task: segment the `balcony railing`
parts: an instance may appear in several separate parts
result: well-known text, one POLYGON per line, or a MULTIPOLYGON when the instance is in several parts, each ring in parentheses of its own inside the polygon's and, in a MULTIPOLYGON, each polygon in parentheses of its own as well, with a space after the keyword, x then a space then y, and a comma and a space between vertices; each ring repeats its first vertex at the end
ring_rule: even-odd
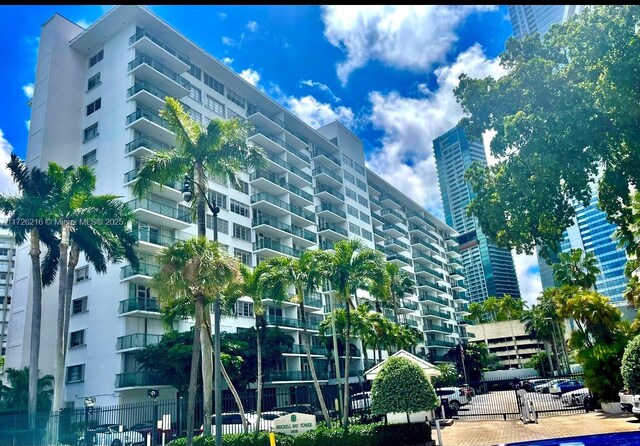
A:
POLYGON ((418 297, 419 301, 424 301, 436 303, 446 306, 450 305, 449 304, 447 300, 437 297, 429 295, 425 293, 419 293, 418 297))
POLYGON ((407 213, 407 218, 411 218, 415 217, 419 219, 424 223, 431 227, 431 228, 436 229, 436 226, 431 222, 423 215, 420 212, 416 211, 411 211, 407 213))
POLYGON ((191 223, 191 217, 189 213, 185 211, 182 211, 174 207, 157 202, 145 198, 141 199, 135 199, 126 203, 132 210, 139 209, 143 209, 168 217, 182 221, 187 223, 191 223))
POLYGON ((283 231, 288 233, 305 239, 311 242, 316 243, 316 234, 310 231, 293 226, 280 222, 277 218, 267 214, 263 214, 254 217, 252 226, 255 227, 264 224, 283 231))
MULTIPOLYGON (((306 354, 306 350, 304 345, 298 344, 293 344, 288 351, 283 351, 283 353, 302 354, 306 354)), ((317 346, 311 345, 310 348, 310 353, 316 355, 326 355, 327 351, 325 347, 321 346, 317 346)))
POLYGON ((294 129, 289 125, 285 123, 284 126, 285 130, 306 144, 308 144, 309 143, 308 138, 303 135, 294 129))
POLYGON ((138 120, 143 118, 148 120, 170 131, 169 125, 167 121, 159 116, 158 114, 146 108, 138 106, 137 110, 126 117, 126 124, 128 125, 138 120))
POLYGON ((135 297, 124 300, 119 302, 119 313, 121 314, 130 312, 135 311, 147 311, 157 313, 160 311, 159 303, 156 299, 139 297, 135 297))
POLYGON ((423 265, 421 265, 415 267, 415 271, 416 273, 421 272, 425 272, 437 277, 442 280, 444 280, 444 275, 434 270, 423 265))
POLYGON ((285 202, 269 194, 263 192, 259 192, 261 193, 255 194, 251 197, 251 203, 254 204, 260 201, 265 201, 297 215, 311 222, 315 222, 315 214, 312 212, 294 205, 285 202))
POLYGON ((405 217, 395 210, 394 209, 386 208, 387 209, 382 209, 380 213, 383 217, 387 215, 392 215, 404 222, 405 218, 405 217))
POLYGON ((116 375, 116 388, 135 387, 157 386, 162 385, 171 385, 170 377, 167 375, 162 373, 146 371, 137 372, 121 373, 116 375))
POLYGON ((413 245, 418 244, 430 249, 435 252, 439 253, 439 249, 435 246, 421 239, 415 237, 411 237, 411 244, 413 245))
POLYGON ((402 206, 401 202, 399 200, 387 193, 382 193, 379 198, 381 202, 387 200, 389 200, 396 204, 400 206, 402 206))
POLYGON ((400 299, 398 303, 399 307, 408 309, 413 310, 417 310, 418 308, 418 303, 405 299, 400 299))
POLYGON ((428 316, 430 315, 440 317, 446 319, 451 319, 452 315, 439 311, 426 308, 421 311, 422 316, 428 316))
POLYGON ((341 184, 343 183, 342 178, 334 173, 324 166, 317 166, 312 172, 313 176, 319 175, 320 174, 324 174, 330 177, 341 184))
MULTIPOLYGON (((294 318, 289 318, 277 316, 267 315, 265 317, 267 323, 271 325, 298 328, 302 329, 303 325, 302 320, 294 318)), ((311 330, 318 330, 319 326, 319 321, 307 319, 307 328, 311 330)))
POLYGON ((272 114, 262 107, 248 102, 247 107, 247 116, 250 116, 254 114, 259 113, 266 117, 280 127, 284 129, 284 121, 274 117, 272 114))
POLYGON ((335 206, 329 203, 324 203, 323 201, 320 205, 316 206, 315 210, 316 214, 323 211, 328 211, 333 213, 341 217, 346 219, 346 213, 335 206))
POLYGON ((397 238, 393 238, 389 239, 386 239, 384 243, 386 245, 384 246, 396 245, 408 251, 410 247, 409 246, 409 245, 401 241, 397 238))
POLYGON ((348 237, 348 232, 344 229, 340 227, 336 224, 334 223, 330 223, 324 222, 319 225, 318 226, 318 232, 325 230, 331 230, 346 237, 348 237))
POLYGON ((191 85, 189 81, 184 78, 160 63, 151 57, 145 54, 141 54, 137 58, 128 63, 128 70, 130 71, 142 64, 147 64, 152 68, 178 84, 187 89, 190 89, 191 85))
POLYGON ((272 134, 265 129, 261 127, 256 127, 250 132, 249 137, 257 134, 261 134, 275 143, 290 153, 296 156, 301 159, 307 163, 311 162, 309 156, 305 154, 291 145, 287 143, 283 140, 272 134))
MULTIPOLYGON (((284 381, 312 381, 312 376, 310 371, 274 371, 272 370, 267 373, 265 377, 265 382, 284 381)), ((326 370, 316 370, 316 375, 319 380, 327 380, 327 374, 326 370)))
POLYGON ((447 292, 445 288, 427 280, 421 277, 416 277, 416 285, 419 286, 428 286, 434 289, 436 289, 443 292, 447 292))
POLYGON ((169 94, 158 88, 152 85, 146 81, 136 80, 135 84, 127 90, 127 97, 130 97, 141 91, 146 91, 158 98, 164 101, 165 97, 170 96, 169 94))
POLYGON ((136 348, 143 348, 149 345, 157 344, 162 340, 162 335, 139 333, 118 337, 117 340, 116 350, 136 348))
POLYGON ((316 183, 318 184, 316 188, 314 190, 315 194, 318 194, 322 192, 326 192, 335 197, 343 201, 345 200, 344 194, 332 188, 321 183, 316 183))
POLYGON ((383 226, 383 231, 391 230, 395 230, 406 236, 407 236, 407 231, 403 229, 395 224, 391 223, 385 223, 383 226))
POLYGON ((286 169, 310 183, 312 182, 312 177, 289 163, 278 157, 274 154, 270 152, 267 153, 267 158, 273 162, 286 169))
POLYGON ((425 331, 436 331, 444 333, 453 333, 453 329, 451 328, 436 324, 425 324, 423 327, 425 331))
POLYGON ((427 344, 430 348, 431 346, 442 347, 446 347, 451 348, 455 347, 455 343, 447 341, 441 340, 434 340, 428 339, 427 344))
POLYGON ((318 146, 314 144, 314 147, 311 153, 312 158, 314 158, 319 156, 323 156, 330 160, 334 163, 339 166, 341 166, 341 161, 319 146, 318 146))
POLYGON ((313 196, 294 185, 289 183, 283 178, 278 177, 273 173, 268 171, 262 170, 258 170, 250 174, 250 181, 253 181, 259 178, 263 178, 274 184, 275 184, 305 199, 312 202, 313 200, 313 196))
POLYGON ((414 249, 413 252, 413 258, 415 259, 422 258, 432 262, 433 263, 441 267, 443 267, 443 263, 442 262, 437 260, 433 257, 423 252, 416 249, 414 249))
POLYGON ((143 147, 149 149, 153 151, 159 151, 168 150, 172 147, 170 145, 163 143, 153 138, 146 136, 142 136, 126 144, 125 149, 125 153, 130 153, 138 148, 143 147))
POLYGON ((161 39, 149 31, 145 29, 139 29, 134 35, 130 37, 129 41, 129 45, 131 45, 139 40, 144 37, 146 37, 160 47, 180 60, 185 63, 189 63, 189 58, 185 55, 170 45, 165 42, 161 39))
POLYGON ((262 249, 269 249, 280 252, 287 255, 295 257, 300 257, 305 250, 301 249, 297 249, 283 245, 277 242, 273 241, 269 239, 264 239, 257 242, 253 243, 253 250, 256 251, 262 249))

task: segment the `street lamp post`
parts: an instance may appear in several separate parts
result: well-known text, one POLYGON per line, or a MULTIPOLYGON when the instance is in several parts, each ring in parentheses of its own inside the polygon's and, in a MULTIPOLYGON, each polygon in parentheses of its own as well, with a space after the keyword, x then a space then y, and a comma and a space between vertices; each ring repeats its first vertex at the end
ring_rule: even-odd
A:
MULTIPOLYGON (((221 316, 220 299, 214 299, 214 392, 215 430, 216 446, 222 446, 222 420, 221 376, 220 339, 220 320, 221 316)), ((187 175, 185 177, 182 192, 184 200, 188 203, 193 197, 191 184, 196 184, 200 191, 213 215, 213 230, 214 242, 218 241, 217 219, 220 209, 214 200, 213 204, 209 201, 206 191, 202 190, 200 185, 187 175)))
POLYGON ((155 446, 157 445, 158 437, 158 412, 157 399, 159 396, 159 389, 147 389, 147 396, 153 400, 153 412, 152 435, 152 445, 155 446))
POLYGON ((92 438, 89 438, 89 414, 93 412, 93 408, 96 402, 95 397, 87 397, 84 399, 85 413, 85 429, 84 438, 85 446, 91 446, 93 442, 92 443, 92 438))

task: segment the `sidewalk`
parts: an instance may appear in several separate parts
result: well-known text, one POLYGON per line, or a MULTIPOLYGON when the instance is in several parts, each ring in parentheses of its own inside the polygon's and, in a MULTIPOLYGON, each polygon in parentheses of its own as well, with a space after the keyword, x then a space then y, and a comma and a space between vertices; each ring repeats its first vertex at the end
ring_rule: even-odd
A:
MULTIPOLYGON (((445 427, 442 431, 443 446, 491 446, 515 442, 605 433, 632 431, 640 431, 640 421, 628 414, 607 414, 599 412, 592 412, 588 413, 576 414, 539 418, 539 424, 524 424, 519 420, 497 421, 466 421, 456 420, 452 426, 445 427)), ((432 437, 437 443, 437 435, 434 427, 432 433, 432 437)))

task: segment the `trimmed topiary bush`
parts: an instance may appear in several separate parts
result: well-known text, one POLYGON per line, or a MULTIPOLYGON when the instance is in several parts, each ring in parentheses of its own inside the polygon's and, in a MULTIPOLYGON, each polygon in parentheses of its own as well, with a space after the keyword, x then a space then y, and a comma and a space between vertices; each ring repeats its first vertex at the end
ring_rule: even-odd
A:
POLYGON ((437 407, 437 397, 434 389, 424 372, 417 364, 405 358, 393 357, 388 359, 374 380, 371 394, 372 404, 371 409, 373 414, 406 413, 408 423, 410 413, 433 410, 437 407))
POLYGON ((640 336, 636 336, 633 340, 631 340, 625 349, 622 360, 621 369, 621 373, 625 389, 634 394, 640 394, 640 336))

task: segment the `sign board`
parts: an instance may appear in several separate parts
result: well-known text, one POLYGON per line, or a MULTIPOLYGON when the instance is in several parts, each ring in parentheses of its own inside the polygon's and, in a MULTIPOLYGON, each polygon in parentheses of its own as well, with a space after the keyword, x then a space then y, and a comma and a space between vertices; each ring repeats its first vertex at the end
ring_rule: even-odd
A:
POLYGON ((315 415, 304 414, 300 413, 291 413, 273 420, 274 429, 272 430, 276 433, 279 433, 296 436, 308 431, 314 430, 317 425, 315 415))

